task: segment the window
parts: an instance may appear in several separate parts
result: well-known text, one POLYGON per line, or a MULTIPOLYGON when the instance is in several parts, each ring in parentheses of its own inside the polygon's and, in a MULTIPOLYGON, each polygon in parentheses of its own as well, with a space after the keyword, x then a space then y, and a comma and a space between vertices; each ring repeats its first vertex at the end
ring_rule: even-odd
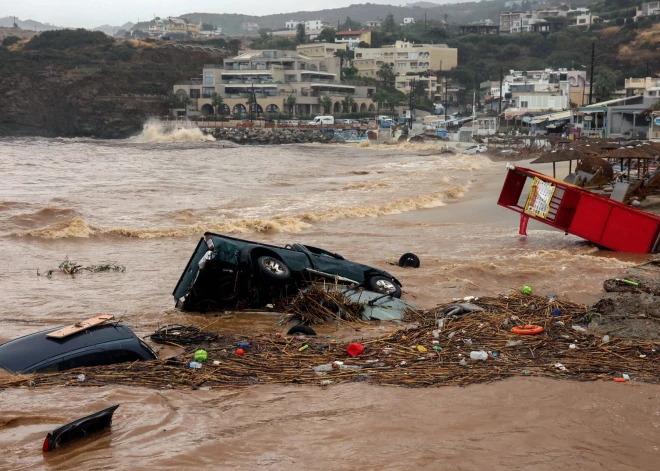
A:
POLYGON ((200 98, 200 90, 198 89, 190 89, 190 98, 194 99, 199 98, 200 98))
POLYGON ((397 64, 397 68, 404 68, 406 67, 406 63, 404 62, 398 62, 397 64))
POLYGON ((117 363, 137 361, 141 359, 137 353, 129 350, 120 350, 100 351, 99 350, 80 354, 74 354, 59 360, 56 363, 43 367, 36 371, 38 373, 48 373, 52 372, 65 371, 73 368, 93 366, 106 365, 117 363))
POLYGON ((202 97, 205 98, 211 98, 212 94, 215 92, 215 88, 213 87, 203 87, 202 92, 202 97))
POLYGON ((419 53, 415 52, 411 52, 410 54, 410 58, 413 59, 417 59, 419 55, 419 53))
POLYGON ((214 84, 214 80, 213 73, 212 71, 208 72, 205 72, 204 75, 204 84, 209 85, 210 85, 214 84))
POLYGON ((528 106, 528 101, 521 101, 520 103, 520 107, 523 108, 527 108, 528 106))

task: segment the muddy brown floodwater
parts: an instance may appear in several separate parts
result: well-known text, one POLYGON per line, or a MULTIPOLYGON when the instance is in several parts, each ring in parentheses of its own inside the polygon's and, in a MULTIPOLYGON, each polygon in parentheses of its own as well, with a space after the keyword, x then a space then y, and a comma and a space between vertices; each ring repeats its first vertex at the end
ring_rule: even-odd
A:
MULTIPOLYGON (((434 144, 360 147, 307 145, 274 147, 238 147, 225 143, 198 140, 194 132, 163 137, 151 132, 126 141, 46 139, 0 139, 0 250, 3 303, 0 309, 0 341, 103 313, 111 313, 143 335, 151 332, 160 324, 179 322, 206 325, 215 321, 218 332, 278 329, 276 316, 229 314, 217 319, 174 311, 171 291, 204 229, 275 244, 302 242, 331 249, 349 258, 386 269, 403 281, 406 298, 424 308, 454 297, 503 293, 529 283, 537 294, 553 293, 582 303, 596 300, 606 279, 647 258, 602 252, 579 239, 530 223, 527 239, 517 235, 517 215, 495 205, 506 167, 481 156, 439 155, 434 144), (126 273, 83 273, 73 278, 55 270, 64 257, 85 265, 113 261, 126 265, 126 273), (391 266, 404 251, 418 253, 423 265, 418 271, 391 266)), ((270 386, 208 391, 161 391, 120 387, 0 391, 0 469, 454 469, 658 469, 660 433, 659 387, 639 384, 579 383, 532 379, 518 379, 463 388, 407 389, 354 384, 327 388, 270 386), (44 456, 39 449, 47 430, 114 403, 120 403, 111 432, 44 456)))

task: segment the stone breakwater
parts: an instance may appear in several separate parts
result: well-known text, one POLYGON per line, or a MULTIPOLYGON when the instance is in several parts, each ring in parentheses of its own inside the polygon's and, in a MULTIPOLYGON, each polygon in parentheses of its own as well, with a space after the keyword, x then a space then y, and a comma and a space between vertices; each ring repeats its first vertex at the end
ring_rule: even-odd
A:
POLYGON ((300 143, 343 143, 344 139, 335 139, 333 131, 325 131, 317 129, 288 129, 266 128, 245 128, 237 127, 235 128, 220 128, 212 132, 213 137, 219 140, 227 140, 238 144, 247 145, 281 144, 300 143))

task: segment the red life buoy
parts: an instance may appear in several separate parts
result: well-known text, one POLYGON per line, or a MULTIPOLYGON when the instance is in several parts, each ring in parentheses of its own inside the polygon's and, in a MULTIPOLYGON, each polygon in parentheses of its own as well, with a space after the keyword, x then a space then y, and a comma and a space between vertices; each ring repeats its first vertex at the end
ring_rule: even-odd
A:
POLYGON ((545 330, 543 327, 535 325, 526 325, 523 327, 515 327, 511 329, 511 332, 520 335, 533 335, 541 333, 545 330))

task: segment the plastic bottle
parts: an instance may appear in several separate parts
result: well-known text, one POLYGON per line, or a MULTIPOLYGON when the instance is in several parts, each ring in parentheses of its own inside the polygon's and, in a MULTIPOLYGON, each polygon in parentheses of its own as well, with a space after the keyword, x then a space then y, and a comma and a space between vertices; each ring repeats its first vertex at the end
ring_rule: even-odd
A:
POLYGON ((610 336, 608 335, 604 335, 602 340, 604 344, 605 343, 608 343, 610 340, 610 336))
POLYGON ((326 363, 328 364, 324 364, 313 367, 314 372, 318 374, 320 373, 332 371, 333 367, 332 363, 326 363))
POLYGON ((467 362, 466 362, 465 358, 462 358, 460 362, 458 363, 462 366, 466 366, 467 362))
POLYGON ((201 369, 202 368, 202 364, 198 362, 193 362, 195 361, 188 363, 189 368, 197 369, 201 369))
POLYGON ((432 334, 435 339, 439 338, 440 335, 439 330, 434 330, 433 329, 432 334))
POLYGON ((472 351, 470 354, 470 358, 473 360, 479 360, 483 361, 487 359, 489 354, 485 351, 472 351))

